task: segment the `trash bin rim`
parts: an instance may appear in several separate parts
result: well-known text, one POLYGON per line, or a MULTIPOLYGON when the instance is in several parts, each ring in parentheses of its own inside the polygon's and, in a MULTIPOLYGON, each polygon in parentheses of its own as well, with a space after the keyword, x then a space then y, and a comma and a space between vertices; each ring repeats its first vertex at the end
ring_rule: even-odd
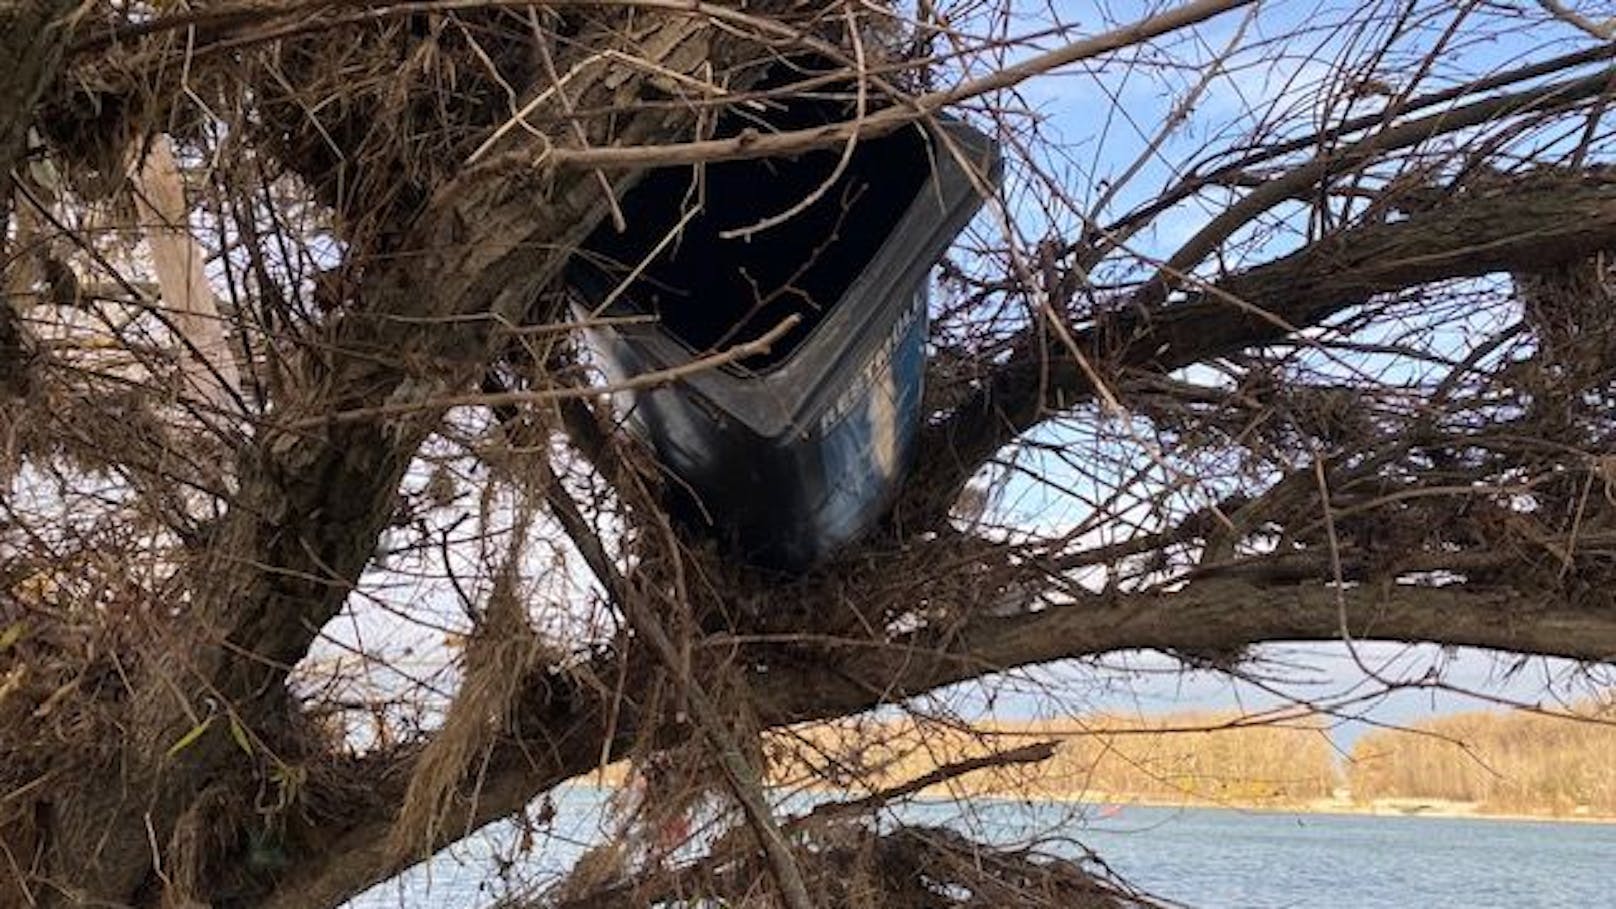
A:
MULTIPOLYGON (((924 276, 981 204, 976 184, 955 155, 934 147, 937 165, 893 230, 844 293, 842 300, 859 298, 880 284, 905 290, 865 307, 837 307, 802 340, 793 355, 761 371, 726 364, 686 376, 678 381, 714 403, 764 437, 782 437, 793 430, 808 431, 840 391, 826 383, 811 382, 813 376, 863 361, 886 336, 860 337, 857 328, 882 319, 909 320, 903 311, 919 302, 918 319, 925 321, 927 289, 924 276), (913 237, 907 245, 918 254, 907 258, 893 251, 906 233, 913 237)), ((619 343, 633 344, 650 369, 672 369, 689 362, 700 354, 655 324, 618 326, 595 330, 617 335, 619 343)), ((978 173, 989 186, 996 186, 1003 166, 998 143, 962 120, 943 116, 937 123, 979 169, 978 173)))

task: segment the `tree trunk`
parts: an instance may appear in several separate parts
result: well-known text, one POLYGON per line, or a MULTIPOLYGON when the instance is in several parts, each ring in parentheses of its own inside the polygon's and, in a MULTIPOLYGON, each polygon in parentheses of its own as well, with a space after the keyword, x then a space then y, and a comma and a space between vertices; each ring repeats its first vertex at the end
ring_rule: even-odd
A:
MULTIPOLYGON (((11 172, 21 163, 35 106, 46 87, 56 75, 67 38, 66 19, 77 5, 71 0, 26 0, 18 5, 0 10, 0 129, 0 271, 10 268, 7 246, 13 191, 11 172)), ((27 335, 10 300, 0 300, 0 398, 25 394, 28 389, 27 363, 32 358, 27 335)))
POLYGON ((11 173, 23 155, 34 109, 45 88, 55 78, 68 37, 67 19, 78 5, 72 0, 24 0, 20 5, 0 10, 0 86, 0 262, 4 262, 4 247, 12 194, 11 173))

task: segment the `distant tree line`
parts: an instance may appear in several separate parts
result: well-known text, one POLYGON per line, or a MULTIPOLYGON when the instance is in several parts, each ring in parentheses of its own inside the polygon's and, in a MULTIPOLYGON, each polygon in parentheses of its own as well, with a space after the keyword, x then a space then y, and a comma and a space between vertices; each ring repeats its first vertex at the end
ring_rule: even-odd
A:
POLYGON ((1094 801, 1137 799, 1231 806, 1298 806, 1330 799, 1343 787, 1354 802, 1425 800, 1469 803, 1479 814, 1616 815, 1616 725, 1602 718, 1592 703, 1576 706, 1576 718, 1523 710, 1462 712, 1366 734, 1344 755, 1332 744, 1327 717, 1308 715, 1281 721, 1255 720, 1230 712, 1179 712, 1151 717, 1098 715, 1075 719, 978 724, 967 728, 905 718, 874 729, 869 724, 810 727, 781 736, 789 757, 774 764, 777 784, 842 777, 875 790, 901 786, 944 768, 975 767, 969 773, 939 781, 931 794, 965 798, 1002 795, 1036 799, 1094 801), (1036 763, 1016 759, 1042 744, 1054 752, 1036 763))
POLYGON ((1506 712, 1482 711, 1450 715, 1421 722, 1409 731, 1381 730, 1363 737, 1352 750, 1347 777, 1354 799, 1421 798, 1471 802, 1483 813, 1616 815, 1616 767, 1610 759, 1616 752, 1616 725, 1595 716, 1582 723, 1522 710, 1506 712))

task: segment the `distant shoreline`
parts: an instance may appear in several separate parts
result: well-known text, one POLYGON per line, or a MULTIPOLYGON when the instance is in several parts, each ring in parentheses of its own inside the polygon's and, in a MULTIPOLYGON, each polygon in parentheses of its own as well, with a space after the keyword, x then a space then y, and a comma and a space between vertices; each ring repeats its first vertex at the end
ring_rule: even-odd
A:
MULTIPOLYGON (((945 787, 929 787, 918 794, 921 800, 965 804, 975 801, 1015 802, 1040 801, 1055 804, 1079 805, 1100 810, 1113 806, 1123 809, 1134 807, 1173 809, 1210 809, 1252 813, 1446 819, 1597 825, 1616 825, 1616 815, 1582 814, 1539 814, 1483 811, 1476 803, 1436 799, 1386 798, 1361 803, 1347 798, 1330 798, 1295 801, 1274 800, 1261 802, 1221 801, 1189 797, 1171 798, 1153 795, 1091 791, 1075 794, 950 791, 945 787)), ((604 785, 594 781, 574 780, 584 786, 608 791, 618 789, 618 782, 612 779, 604 785)), ((813 786, 811 790, 827 795, 850 796, 844 792, 813 786)))
MULTIPOLYGON (((1588 814, 1538 814, 1482 811, 1475 803, 1430 799, 1381 799, 1368 802, 1356 802, 1349 799, 1322 799, 1294 802, 1227 802, 1190 798, 1178 799, 1120 793, 1087 793, 1080 796, 1060 797, 1042 793, 1039 797, 1049 801, 1078 804, 1098 808, 1105 806, 1167 808, 1213 809, 1260 813, 1281 814, 1344 815, 1400 818, 1471 819, 1488 821, 1587 824, 1616 824, 1616 816, 1588 814)), ((986 794, 965 796, 963 800, 985 797, 1001 798, 986 794)))

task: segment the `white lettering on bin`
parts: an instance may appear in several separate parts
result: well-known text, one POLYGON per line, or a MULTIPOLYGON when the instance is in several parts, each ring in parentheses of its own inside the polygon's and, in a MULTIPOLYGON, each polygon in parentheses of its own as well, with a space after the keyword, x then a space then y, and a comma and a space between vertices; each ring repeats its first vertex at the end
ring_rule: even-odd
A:
POLYGON ((926 302, 927 296, 923 289, 916 293, 913 301, 900 316, 896 323, 855 379, 823 414, 818 427, 822 433, 846 417, 866 391, 879 379, 885 377, 888 385, 895 385, 895 377, 890 376, 893 355, 896 348, 921 314, 926 302))

